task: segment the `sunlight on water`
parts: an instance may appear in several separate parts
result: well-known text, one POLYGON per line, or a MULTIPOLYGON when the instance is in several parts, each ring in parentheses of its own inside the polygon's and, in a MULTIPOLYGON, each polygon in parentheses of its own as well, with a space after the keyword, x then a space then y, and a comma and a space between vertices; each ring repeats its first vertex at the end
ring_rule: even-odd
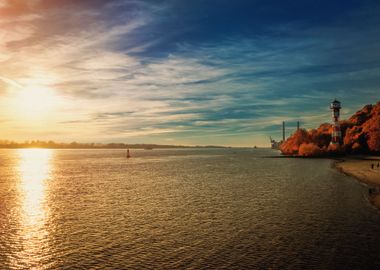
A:
POLYGON ((338 266, 349 269, 380 269, 379 237, 380 233, 380 215, 366 199, 367 189, 352 179, 331 168, 332 161, 324 159, 296 159, 269 157, 278 153, 270 149, 224 149, 134 150, 133 157, 126 162, 124 150, 46 150, 38 149, 16 150, 0 150, 0 269, 242 269, 334 269, 338 266))
POLYGON ((19 180, 19 189, 21 201, 20 203, 21 207, 20 227, 22 242, 22 254, 19 254, 24 264, 34 267, 38 266, 38 258, 45 246, 41 245, 41 240, 47 236, 47 232, 44 226, 48 208, 47 210, 44 204, 46 186, 46 182, 49 177, 51 169, 51 164, 52 150, 44 149, 19 149, 19 163, 18 167, 20 179, 19 180))

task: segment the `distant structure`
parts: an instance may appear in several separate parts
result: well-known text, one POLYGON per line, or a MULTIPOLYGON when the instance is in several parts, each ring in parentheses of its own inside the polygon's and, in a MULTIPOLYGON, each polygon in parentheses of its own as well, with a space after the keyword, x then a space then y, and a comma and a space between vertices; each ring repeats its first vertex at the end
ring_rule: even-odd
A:
POLYGON ((332 111, 333 127, 331 144, 338 144, 338 146, 341 142, 341 132, 340 128, 339 119, 340 114, 341 104, 338 100, 334 99, 335 100, 331 103, 330 108, 332 111))
POLYGON ((271 148, 274 149, 278 149, 276 150, 280 149, 281 144, 285 141, 285 121, 283 121, 282 124, 282 141, 277 141, 271 138, 273 137, 270 137, 271 148))
POLYGON ((279 142, 275 140, 270 136, 270 140, 271 146, 272 149, 276 149, 278 150, 280 148, 282 141, 279 142))
MULTIPOLYGON (((272 150, 273 149, 280 149, 281 144, 286 141, 285 125, 285 121, 283 121, 282 124, 282 139, 283 140, 279 141, 274 140, 270 135, 270 141, 272 150)), ((300 124, 298 120, 297 123, 297 132, 300 128, 300 124)))

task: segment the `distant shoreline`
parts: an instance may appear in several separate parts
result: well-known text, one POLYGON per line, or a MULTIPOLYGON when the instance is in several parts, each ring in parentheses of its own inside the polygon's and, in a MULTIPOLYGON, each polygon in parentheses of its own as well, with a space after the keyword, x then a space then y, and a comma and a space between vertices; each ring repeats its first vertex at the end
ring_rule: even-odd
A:
POLYGON ((75 143, 77 142, 68 143, 42 142, 38 142, 24 143, 16 143, 0 144, 0 149, 30 149, 34 148, 51 149, 143 149, 147 150, 160 149, 184 149, 197 148, 201 149, 206 148, 232 148, 227 146, 219 146, 211 145, 201 146, 197 145, 193 146, 179 145, 170 145, 148 144, 135 144, 113 143, 75 143))
POLYGON ((41 149, 62 150, 112 150, 124 150, 128 149, 141 150, 145 150, 149 151, 150 150, 181 149, 222 149, 226 148, 227 149, 229 147, 199 147, 193 146, 195 147, 188 146, 190 147, 156 147, 151 149, 135 147, 0 147, 0 151, 2 149, 6 150, 23 149, 41 149))
POLYGON ((335 168, 346 175, 351 176, 355 178, 369 187, 368 196, 370 202, 376 207, 380 210, 380 167, 377 167, 377 164, 380 163, 380 157, 366 156, 359 156, 357 157, 344 157, 338 160, 334 164, 335 168), (370 167, 373 163, 375 168, 370 167))

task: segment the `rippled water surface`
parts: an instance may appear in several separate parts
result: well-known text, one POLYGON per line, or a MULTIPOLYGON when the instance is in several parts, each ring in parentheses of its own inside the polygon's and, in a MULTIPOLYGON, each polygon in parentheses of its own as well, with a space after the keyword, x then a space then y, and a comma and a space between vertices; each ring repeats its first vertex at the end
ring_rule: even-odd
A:
POLYGON ((366 198, 366 188, 351 178, 340 174, 331 167, 332 161, 321 159, 302 159, 268 158, 277 155, 276 151, 263 149, 143 150, 132 151, 133 158, 126 160, 124 150, 55 150, 27 149, 23 150, 0 150, 0 269, 120 269, 133 268, 156 269, 224 269, 259 268, 290 269, 321 268, 373 269, 380 266, 380 213, 371 207, 366 198))

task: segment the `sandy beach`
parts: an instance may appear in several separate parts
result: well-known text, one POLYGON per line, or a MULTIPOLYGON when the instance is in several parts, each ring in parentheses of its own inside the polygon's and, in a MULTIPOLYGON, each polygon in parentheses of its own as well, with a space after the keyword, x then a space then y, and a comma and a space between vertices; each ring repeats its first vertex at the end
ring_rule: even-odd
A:
POLYGON ((349 157, 351 158, 346 158, 341 162, 336 162, 336 167, 341 171, 346 174, 354 177, 370 186, 369 194, 369 198, 371 202, 375 206, 380 209, 380 157, 349 157), (372 164, 374 165, 372 169, 372 164))

